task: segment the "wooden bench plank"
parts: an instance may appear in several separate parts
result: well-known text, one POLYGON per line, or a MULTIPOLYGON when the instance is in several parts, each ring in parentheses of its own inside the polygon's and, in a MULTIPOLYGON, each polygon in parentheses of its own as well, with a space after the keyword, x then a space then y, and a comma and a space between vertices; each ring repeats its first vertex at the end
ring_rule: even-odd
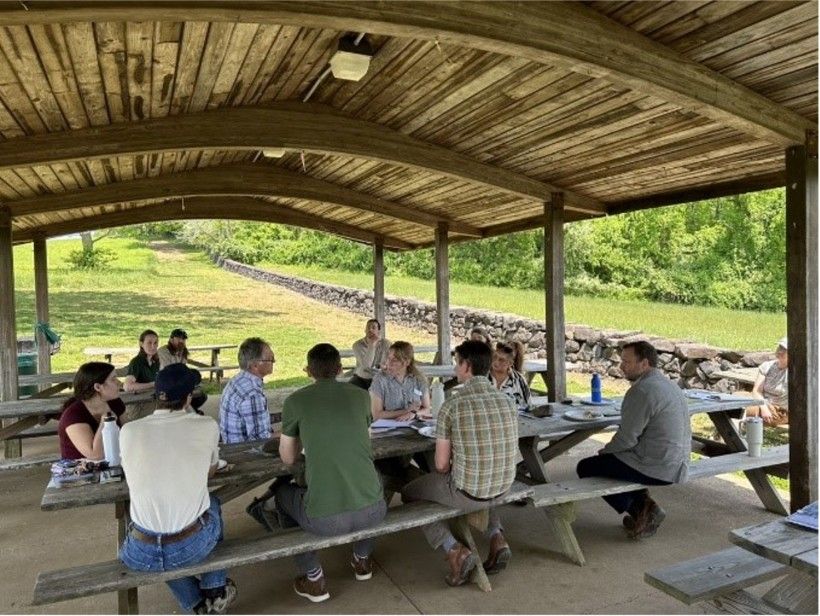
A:
POLYGON ((783 575, 788 567, 751 553, 743 548, 731 547, 716 553, 677 563, 657 570, 646 572, 644 578, 646 582, 688 605, 701 601, 709 600, 783 575))
POLYGON ((10 471, 31 468, 38 466, 49 465, 58 460, 60 456, 56 453, 44 454, 14 458, 0 460, 0 471, 10 471))
MULTIPOLYGON (((138 572, 130 570, 116 560, 64 569, 38 574, 34 591, 33 606, 147 585, 218 569, 236 567, 344 544, 418 527, 434 522, 454 518, 463 514, 461 510, 429 502, 417 502, 390 509, 385 519, 371 528, 331 537, 322 537, 297 529, 287 532, 223 541, 205 561, 192 566, 164 572, 138 572)), ((532 493, 531 487, 516 483, 507 495, 501 500, 502 504, 524 499, 532 493)))
MULTIPOLYGON (((589 499, 595 497, 641 489, 649 486, 640 483, 597 477, 588 477, 538 485, 534 486, 533 503, 536 507, 548 506, 589 499)), ((784 445, 766 449, 761 457, 750 457, 746 451, 698 460, 691 463, 687 481, 709 476, 713 476, 739 470, 757 469, 780 464, 788 461, 788 445, 784 445)))

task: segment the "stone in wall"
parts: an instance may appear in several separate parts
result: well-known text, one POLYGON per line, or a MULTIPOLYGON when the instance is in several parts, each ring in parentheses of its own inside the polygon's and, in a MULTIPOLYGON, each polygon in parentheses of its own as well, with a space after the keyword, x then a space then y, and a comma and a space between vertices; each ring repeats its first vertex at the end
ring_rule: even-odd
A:
POLYGON ((768 352, 755 352, 751 353, 745 353, 741 361, 745 367, 756 367, 765 362, 775 358, 774 353, 768 352))
POLYGON ((704 345, 689 343, 682 343, 677 345, 676 354, 683 359, 692 360, 709 360, 717 356, 718 349, 704 345))

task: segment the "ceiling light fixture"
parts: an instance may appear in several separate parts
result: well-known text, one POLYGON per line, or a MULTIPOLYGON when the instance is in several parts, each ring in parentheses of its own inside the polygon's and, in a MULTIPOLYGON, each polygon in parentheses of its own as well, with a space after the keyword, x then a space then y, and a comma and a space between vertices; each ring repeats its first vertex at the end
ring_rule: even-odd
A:
POLYGON ((367 72, 371 58, 374 52, 367 38, 348 34, 342 37, 339 41, 337 50, 331 58, 329 63, 333 76, 338 79, 357 81, 361 80, 367 72))
POLYGON ((286 149, 282 148, 267 148, 262 150, 263 156, 267 158, 282 158, 286 153, 286 149))

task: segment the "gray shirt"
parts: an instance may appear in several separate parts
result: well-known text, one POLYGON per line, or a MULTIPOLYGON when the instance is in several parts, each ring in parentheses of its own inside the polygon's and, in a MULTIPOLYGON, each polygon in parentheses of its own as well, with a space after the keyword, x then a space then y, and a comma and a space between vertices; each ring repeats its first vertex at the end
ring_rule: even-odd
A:
POLYGON ((372 379, 374 375, 374 369, 380 368, 385 363, 391 343, 386 339, 382 339, 378 341, 373 345, 369 345, 366 338, 362 338, 354 343, 352 349, 356 362, 356 367, 354 373, 361 378, 366 379, 372 379))
POLYGON ((651 369, 634 382, 625 395, 622 405, 622 419, 619 429, 613 438, 603 449, 603 453, 610 453, 634 469, 650 477, 674 483, 682 482, 686 479, 691 450, 691 427, 687 401, 681 389, 657 369, 651 369))
POLYGON ((424 394, 428 387, 426 381, 417 379, 414 375, 408 373, 402 382, 383 372, 379 372, 374 375, 369 391, 381 398, 384 411, 394 411, 404 409, 414 402, 421 402, 424 394))
POLYGON ((780 369, 776 359, 762 363, 758 372, 764 376, 763 389, 764 398, 767 402, 782 408, 788 409, 788 368, 784 369, 780 369))

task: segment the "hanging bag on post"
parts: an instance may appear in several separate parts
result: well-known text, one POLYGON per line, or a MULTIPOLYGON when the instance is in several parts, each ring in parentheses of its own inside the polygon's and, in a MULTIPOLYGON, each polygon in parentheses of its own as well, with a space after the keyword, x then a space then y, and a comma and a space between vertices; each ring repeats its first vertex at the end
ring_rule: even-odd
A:
POLYGON ((50 328, 49 322, 40 322, 38 321, 35 327, 35 338, 38 333, 42 333, 45 339, 51 348, 49 353, 52 355, 56 354, 60 349, 61 336, 50 328))

